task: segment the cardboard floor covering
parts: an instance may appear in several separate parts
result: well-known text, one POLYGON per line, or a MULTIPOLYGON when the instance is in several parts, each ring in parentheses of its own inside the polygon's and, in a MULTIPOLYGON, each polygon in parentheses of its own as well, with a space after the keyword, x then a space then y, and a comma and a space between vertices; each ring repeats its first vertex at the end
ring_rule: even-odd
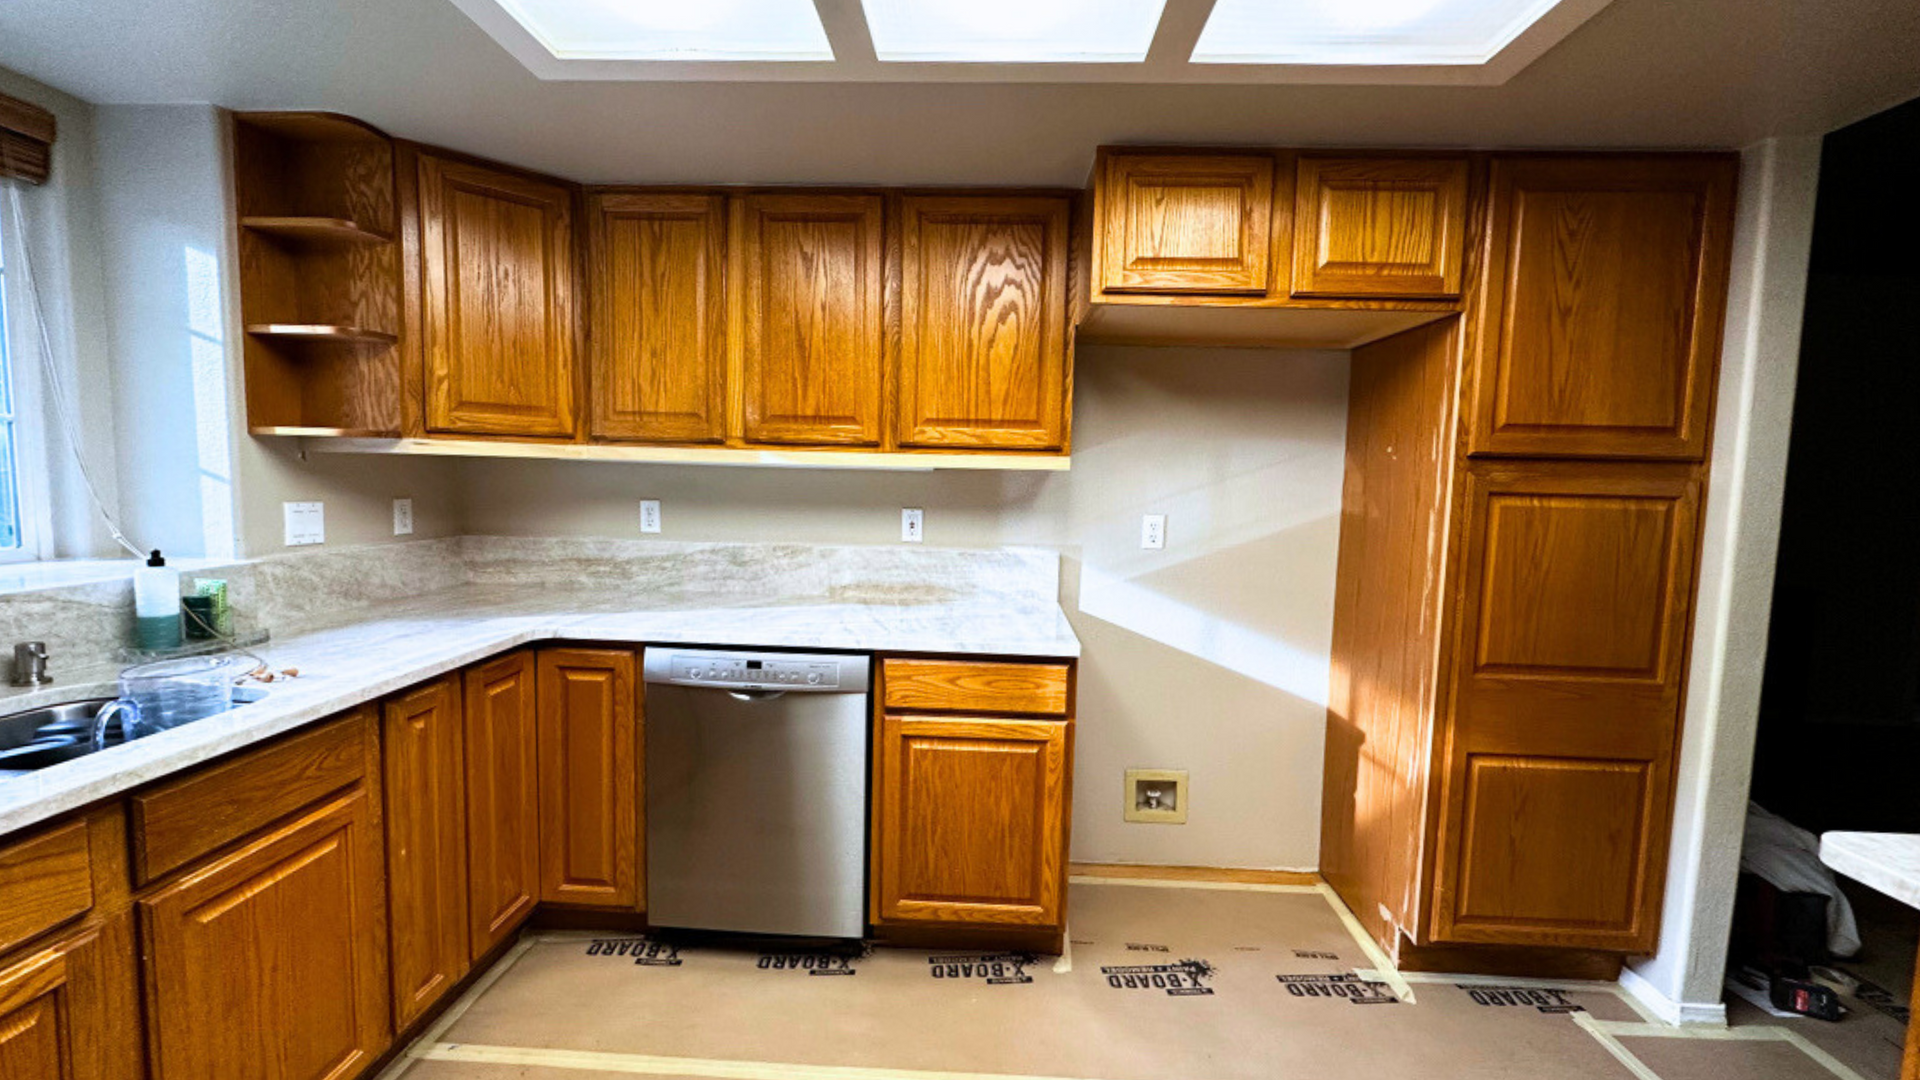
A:
POLYGON ((1578 1021, 1644 1022, 1611 986, 1416 981, 1412 1004, 1355 973, 1373 966, 1326 898, 1315 892, 1078 882, 1071 887, 1070 958, 906 950, 771 952, 685 944, 664 936, 548 934, 504 962, 509 965, 451 1023, 410 1050, 413 1059, 387 1074, 407 1080, 589 1080, 617 1076, 823 1080, 970 1080, 985 1076, 1088 1080, 1268 1080, 1275 1078, 1405 1077, 1433 1080, 1848 1080, 1785 1043, 1698 1043, 1677 1039, 1622 1040, 1639 1064, 1627 1063, 1578 1021))

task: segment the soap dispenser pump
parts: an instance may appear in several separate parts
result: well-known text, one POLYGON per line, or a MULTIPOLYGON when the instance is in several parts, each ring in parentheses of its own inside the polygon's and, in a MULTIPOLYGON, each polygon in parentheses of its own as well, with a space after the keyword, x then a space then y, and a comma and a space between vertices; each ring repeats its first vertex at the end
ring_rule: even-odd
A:
POLYGON ((137 568, 134 575, 135 609, 135 647, 148 652, 176 648, 182 643, 180 573, 167 565, 161 551, 154 548, 144 567, 137 568))

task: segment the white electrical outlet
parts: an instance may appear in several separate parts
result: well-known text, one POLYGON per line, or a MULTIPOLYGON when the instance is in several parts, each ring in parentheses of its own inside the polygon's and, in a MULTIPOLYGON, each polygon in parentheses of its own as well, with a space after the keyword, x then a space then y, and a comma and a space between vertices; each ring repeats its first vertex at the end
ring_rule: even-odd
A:
POLYGON ((397 536, 411 535, 414 530, 413 503, 412 498, 395 498, 392 503, 393 523, 393 534, 397 536))
POLYGON ((1141 549, 1158 550, 1164 548, 1166 539, 1166 514, 1147 514, 1142 517, 1140 544, 1141 549))
POLYGON ((917 508, 903 508, 901 512, 901 542, 920 543, 923 537, 924 510, 917 508))
POLYGON ((661 505, 659 500, 640 500, 640 531, 644 534, 657 534, 662 531, 661 516, 661 505))
POLYGON ((325 535, 323 502, 283 502, 283 511, 285 534, 284 541, 286 547, 324 544, 325 535))

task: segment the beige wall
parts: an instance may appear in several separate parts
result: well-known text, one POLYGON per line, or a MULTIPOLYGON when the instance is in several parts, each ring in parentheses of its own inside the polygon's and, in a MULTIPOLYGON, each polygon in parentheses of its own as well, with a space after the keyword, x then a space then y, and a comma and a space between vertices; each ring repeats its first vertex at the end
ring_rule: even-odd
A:
POLYGON ((1083 642, 1074 818, 1074 855, 1081 860, 1303 868, 1317 865, 1324 713, 1343 454, 1347 359, 1346 354, 1241 350, 1085 348, 1077 358, 1074 466, 1070 473, 885 473, 487 461, 458 465, 463 527, 474 534, 638 536, 638 499, 661 499, 665 539, 897 543, 901 507, 924 507, 927 544, 948 546, 1047 545, 1065 553, 1063 601, 1083 642), (1121 770, 1130 766, 1187 769, 1194 784, 1188 825, 1128 825, 1121 820, 1121 770), (1138 549, 1140 515, 1169 514, 1167 549, 1152 553, 1138 549))

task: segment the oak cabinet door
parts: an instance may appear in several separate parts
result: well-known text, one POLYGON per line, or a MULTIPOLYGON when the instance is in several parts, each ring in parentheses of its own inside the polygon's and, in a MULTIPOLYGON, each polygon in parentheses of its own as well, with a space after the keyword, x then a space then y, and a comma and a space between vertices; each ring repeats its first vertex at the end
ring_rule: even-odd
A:
POLYGON ((632 651, 566 648, 541 650, 538 660, 541 900, 551 902, 632 908, 638 905, 637 737, 635 659, 632 651))
POLYGON ((402 1029, 441 998, 468 971, 466 846, 461 691, 459 676, 450 675, 386 702, 383 708, 385 816, 391 929, 390 968, 395 1028, 402 1029))
POLYGON ((1264 295, 1268 290, 1274 162, 1270 154, 1210 155, 1118 152, 1106 156, 1099 190, 1101 206, 1096 225, 1100 288, 1109 292, 1226 294, 1264 295))
POLYGON ((1445 942, 1514 944, 1640 951, 1654 946, 1666 852, 1694 573, 1701 484, 1697 466, 1632 463, 1475 463, 1466 475, 1467 528, 1451 722, 1444 734, 1446 771, 1437 866, 1434 938, 1445 942))
POLYGON ((23 954, 0 967, 0 1076, 25 1080, 124 1080, 142 1075, 132 929, 124 915, 109 923, 69 935, 54 944, 23 954))
POLYGON ((1306 155, 1298 161, 1294 224, 1294 268, 1292 294, 1305 297, 1452 298, 1461 292, 1469 166, 1465 158, 1343 158, 1306 155))
POLYGON ((898 383, 897 438, 901 446, 1057 450, 1064 442, 1066 373, 1066 269, 1070 202, 1064 198, 964 196, 906 198, 902 218, 902 337, 898 383))
POLYGON ((1070 723, 1065 721, 887 715, 882 719, 877 805, 879 920, 1033 927, 1057 926, 1061 923, 1066 875, 1066 800, 1070 723))
POLYGON ((439 433, 548 437, 575 435, 575 317, 572 191, 562 185, 422 154, 419 168, 427 429, 439 433))
POLYGON ((882 290, 882 198, 876 195, 749 195, 743 202, 743 323, 744 439, 755 444, 875 445, 880 442, 883 392, 882 290))
POLYGON ((724 198, 714 195, 616 192, 593 195, 590 206, 592 433, 600 438, 649 442, 712 443, 725 439, 726 304, 725 299, 726 219, 724 198))
POLYGON ((240 850, 179 879, 138 904, 143 940, 152 1064, 156 1080, 343 1080, 360 1074, 386 1047, 389 1034, 380 844, 376 812, 365 790, 357 790, 260 837, 240 850))
POLYGON ((538 802, 535 664, 531 653, 521 651, 468 670, 464 676, 465 758, 467 820, 468 936, 469 958, 477 960, 514 932, 533 909, 539 890, 538 802))
POLYGON ((1469 449, 1475 454, 1704 459, 1727 288, 1735 162, 1728 157, 1605 157, 1530 157, 1499 159, 1491 165, 1486 293, 1474 357, 1469 449))

